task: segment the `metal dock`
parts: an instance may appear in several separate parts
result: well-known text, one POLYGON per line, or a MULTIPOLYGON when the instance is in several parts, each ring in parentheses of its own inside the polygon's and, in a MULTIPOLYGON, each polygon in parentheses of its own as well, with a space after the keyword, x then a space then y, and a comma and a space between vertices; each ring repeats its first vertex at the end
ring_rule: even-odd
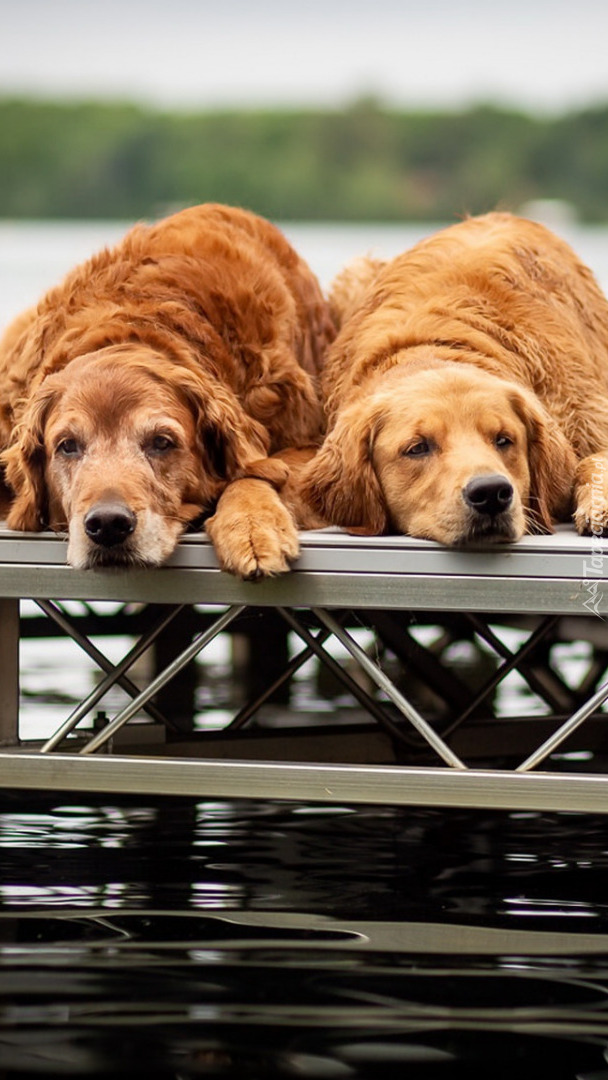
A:
POLYGON ((77 571, 65 564, 65 541, 56 535, 0 532, 0 783, 1 787, 307 800, 328 803, 404 804, 607 812, 608 808, 608 621, 608 543, 563 527, 550 537, 527 537, 514 545, 457 551, 407 537, 351 537, 336 529, 302 534, 302 553, 291 574, 260 583, 243 583, 219 570, 211 544, 203 534, 184 537, 167 566, 155 570, 77 571), (19 725, 21 638, 65 634, 82 648, 98 673, 86 694, 69 709, 58 728, 44 742, 24 739, 19 725), (183 700, 183 681, 215 639, 225 635, 245 646, 244 682, 248 695, 218 727, 205 724, 204 709, 176 724, 171 703, 183 700), (325 709, 311 716, 290 707, 293 679, 313 663, 319 687, 330 685, 325 709), (504 684, 515 677, 524 684, 534 706, 528 716, 504 712, 504 684), (129 643, 121 660, 110 662, 99 641, 118 627, 129 643), (565 673, 558 656, 571 642, 584 642, 584 660, 565 673), (127 700, 110 715, 105 702, 121 686, 127 700), (22 600, 35 602, 36 620, 19 614, 22 600), (142 680, 141 665, 144 657, 153 658, 142 680))

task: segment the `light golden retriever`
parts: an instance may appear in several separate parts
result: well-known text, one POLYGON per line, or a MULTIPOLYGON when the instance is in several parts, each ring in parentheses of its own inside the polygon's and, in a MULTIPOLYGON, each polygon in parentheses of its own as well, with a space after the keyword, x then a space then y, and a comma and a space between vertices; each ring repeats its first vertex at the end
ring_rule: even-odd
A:
POLYGON ((343 325, 328 355, 323 381, 329 428, 324 444, 302 475, 302 493, 314 510, 332 523, 368 534, 399 532, 452 545, 517 540, 525 532, 551 532, 552 523, 574 518, 579 533, 605 534, 608 523, 608 304, 592 275, 565 243, 540 225, 505 213, 492 213, 448 227, 388 263, 360 260, 337 277, 330 299, 343 325))
POLYGON ((71 272, 62 283, 9 327, 0 343, 0 447, 9 496, 8 527, 18 530, 51 529, 68 532, 67 561, 79 568, 162 564, 186 527, 204 517, 222 566, 246 578, 282 572, 298 554, 297 522, 279 493, 289 473, 287 464, 273 456, 285 448, 318 444, 323 431, 318 376, 325 349, 335 332, 315 276, 277 228, 248 211, 210 204, 185 210, 151 226, 136 225, 113 250, 105 250, 71 272))

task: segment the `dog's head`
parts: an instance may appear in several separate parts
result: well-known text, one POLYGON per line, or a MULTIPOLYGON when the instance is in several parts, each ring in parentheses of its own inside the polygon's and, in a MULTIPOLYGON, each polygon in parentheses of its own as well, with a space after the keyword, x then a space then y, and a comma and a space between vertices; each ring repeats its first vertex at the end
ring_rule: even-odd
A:
POLYGON ((80 568, 102 566, 159 565, 168 557, 188 523, 210 511, 226 483, 244 473, 249 463, 267 455, 267 436, 263 428, 245 414, 231 390, 204 374, 175 365, 140 344, 109 347, 72 361, 63 369, 47 376, 34 392, 19 423, 13 445, 2 454, 6 478, 15 496, 7 521, 10 529, 37 530, 45 526, 69 533, 68 562, 80 568))
POLYGON ((563 517, 570 505, 576 461, 573 450, 533 393, 468 365, 451 363, 409 373, 399 365, 372 382, 365 397, 351 402, 339 412, 334 426, 303 476, 302 494, 314 510, 329 522, 367 535, 395 531, 452 545, 481 541, 513 541, 526 531, 551 532, 552 522, 563 517))

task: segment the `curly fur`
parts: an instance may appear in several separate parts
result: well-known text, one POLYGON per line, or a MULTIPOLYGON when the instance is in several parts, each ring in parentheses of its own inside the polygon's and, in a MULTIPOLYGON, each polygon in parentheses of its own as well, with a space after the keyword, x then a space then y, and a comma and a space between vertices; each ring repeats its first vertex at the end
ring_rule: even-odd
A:
MULTIPOLYGON (((155 532, 168 531, 161 559, 166 558, 187 522, 213 509, 226 486, 254 469, 259 478, 262 461, 283 448, 320 442, 323 424, 318 381, 326 347, 334 335, 333 322, 315 277, 278 229, 250 212, 211 203, 185 210, 152 226, 135 226, 116 247, 103 251, 78 267, 8 328, 0 344, 0 449, 12 500, 7 523, 14 529, 69 528, 72 550, 79 550, 79 565, 90 565, 94 546, 81 534, 89 503, 106 497, 109 483, 113 499, 138 506, 138 527, 127 543, 106 548, 104 561, 158 563, 159 556, 147 550, 144 487, 154 489, 160 467, 160 455, 138 458, 137 440, 159 415, 170 414, 180 452, 169 469, 170 454, 162 454, 163 490, 155 492, 155 532), (127 470, 116 455, 112 482, 107 481, 112 459, 112 438, 104 445, 99 484, 81 482, 85 459, 101 452, 100 432, 110 425, 116 447, 130 445, 127 470), (57 447, 77 436, 85 450, 82 461, 71 461, 69 479, 65 460, 57 465, 57 447), (68 410, 75 434, 59 418, 68 410), (58 434, 53 446, 48 425, 58 434), (168 498, 172 484, 179 497, 168 498)), ((272 573, 286 563, 281 551, 256 566, 255 573, 272 573)), ((221 560, 223 533, 218 526, 214 537, 221 560)), ((238 557, 232 569, 241 573, 238 557)), ((267 498, 278 503, 275 490, 267 498)))

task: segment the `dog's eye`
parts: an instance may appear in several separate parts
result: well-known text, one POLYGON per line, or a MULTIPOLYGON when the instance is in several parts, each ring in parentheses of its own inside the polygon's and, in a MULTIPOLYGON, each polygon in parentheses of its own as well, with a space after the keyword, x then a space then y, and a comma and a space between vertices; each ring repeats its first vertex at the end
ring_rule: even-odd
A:
POLYGON ((513 440, 508 436, 504 434, 499 434, 495 439, 495 446, 499 449, 505 449, 513 445, 513 440))
POLYGON ((80 447, 78 441, 74 438, 68 438, 63 438, 56 448, 56 453, 57 453, 63 456, 70 457, 77 456, 80 452, 80 447))
POLYGON ((162 454, 167 452, 175 447, 175 442, 168 436, 159 434, 153 437, 150 444, 151 451, 155 453, 162 454))
POLYGON ((420 440, 407 447, 403 452, 403 456, 414 457, 429 455, 431 449, 430 443, 424 439, 420 439, 420 440))

